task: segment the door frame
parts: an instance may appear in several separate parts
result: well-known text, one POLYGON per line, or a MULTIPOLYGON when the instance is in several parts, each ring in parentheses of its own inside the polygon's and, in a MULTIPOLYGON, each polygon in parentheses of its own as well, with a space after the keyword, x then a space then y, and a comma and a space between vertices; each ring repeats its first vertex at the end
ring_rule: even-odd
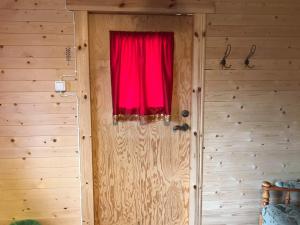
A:
MULTIPOLYGON (((91 127, 91 106, 90 83, 89 60, 89 33, 88 31, 89 23, 88 19, 89 11, 74 11, 75 29, 76 67, 76 71, 78 83, 77 93, 78 99, 78 114, 79 138, 80 160, 81 204, 81 225, 94 225, 93 178, 91 127)), ((189 225, 202 225, 202 210, 203 158, 203 137, 204 107, 205 55, 206 25, 206 13, 190 15, 193 16, 193 49, 192 70, 191 129, 190 167, 189 210, 189 225)), ((138 13, 143 14, 140 10, 138 13)), ((132 12, 126 14, 134 14, 132 12)))

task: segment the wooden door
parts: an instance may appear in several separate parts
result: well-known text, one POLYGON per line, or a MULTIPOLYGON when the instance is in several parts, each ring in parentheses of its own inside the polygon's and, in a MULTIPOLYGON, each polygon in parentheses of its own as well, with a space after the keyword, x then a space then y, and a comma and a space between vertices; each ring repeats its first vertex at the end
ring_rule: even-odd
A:
POLYGON ((173 126, 186 122, 190 125, 190 117, 184 118, 179 114, 185 109, 190 111, 191 105, 192 79, 192 54, 193 20, 190 16, 169 16, 111 15, 90 14, 89 18, 90 60, 92 125, 94 185, 95 219, 95 225, 188 225, 190 157, 190 132, 173 132, 173 126), (162 122, 156 122, 142 126, 137 122, 121 122, 115 127, 112 122, 112 108, 109 57, 109 30, 128 31, 171 31, 175 32, 174 77, 172 112, 172 122, 168 127, 162 122))

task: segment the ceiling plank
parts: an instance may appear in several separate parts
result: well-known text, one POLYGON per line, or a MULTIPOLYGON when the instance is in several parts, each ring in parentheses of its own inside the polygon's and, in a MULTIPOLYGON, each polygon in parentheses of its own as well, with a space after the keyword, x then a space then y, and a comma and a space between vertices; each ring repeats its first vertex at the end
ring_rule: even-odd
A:
POLYGON ((215 6, 213 1, 209 0, 204 0, 202 1, 196 0, 136 0, 88 0, 84 1, 78 0, 67 0, 67 9, 76 11, 77 10, 86 10, 92 12, 118 13, 134 13, 157 14, 188 14, 211 13, 215 13, 215 6))

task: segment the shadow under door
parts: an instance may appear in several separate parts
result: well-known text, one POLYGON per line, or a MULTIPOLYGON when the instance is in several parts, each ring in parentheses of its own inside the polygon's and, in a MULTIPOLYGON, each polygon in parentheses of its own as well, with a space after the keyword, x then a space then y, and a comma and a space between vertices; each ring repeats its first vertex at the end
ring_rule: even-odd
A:
POLYGON ((189 207, 190 141, 190 132, 172 131, 175 125, 186 123, 190 125, 190 117, 181 117, 182 110, 190 110, 191 106, 192 82, 192 51, 193 29, 193 16, 117 15, 89 14, 90 65, 93 158, 95 219, 95 225, 188 225, 189 207), (112 114, 111 82, 109 60, 109 34, 110 30, 119 31, 169 31, 174 32, 175 45, 174 58, 174 75, 171 125, 166 125, 161 121, 155 122, 145 125, 141 125, 137 122, 121 122, 117 125, 113 125, 112 114))

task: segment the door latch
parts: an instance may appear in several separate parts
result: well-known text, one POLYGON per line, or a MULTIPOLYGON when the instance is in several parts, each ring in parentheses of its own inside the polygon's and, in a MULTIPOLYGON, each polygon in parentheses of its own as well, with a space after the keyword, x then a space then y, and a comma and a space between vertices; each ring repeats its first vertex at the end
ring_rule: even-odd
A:
POLYGON ((173 131, 178 131, 176 130, 182 131, 186 131, 190 129, 190 126, 186 123, 185 123, 181 125, 177 125, 173 127, 173 131))

